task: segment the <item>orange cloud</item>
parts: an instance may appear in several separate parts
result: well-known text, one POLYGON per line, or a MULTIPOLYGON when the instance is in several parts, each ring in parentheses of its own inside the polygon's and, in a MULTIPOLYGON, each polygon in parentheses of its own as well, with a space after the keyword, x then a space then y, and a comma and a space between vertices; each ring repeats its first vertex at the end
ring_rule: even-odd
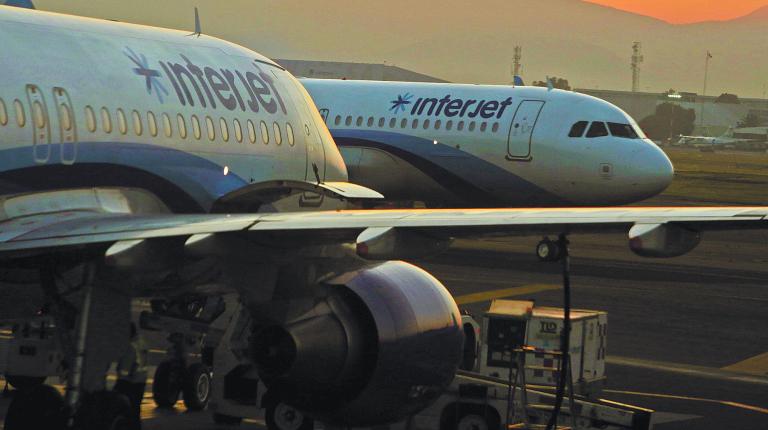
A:
POLYGON ((708 0, 584 0, 591 2, 661 19, 671 23, 688 23, 715 20, 728 20, 748 14, 756 9, 768 5, 768 0, 730 0, 726 1, 708 0))

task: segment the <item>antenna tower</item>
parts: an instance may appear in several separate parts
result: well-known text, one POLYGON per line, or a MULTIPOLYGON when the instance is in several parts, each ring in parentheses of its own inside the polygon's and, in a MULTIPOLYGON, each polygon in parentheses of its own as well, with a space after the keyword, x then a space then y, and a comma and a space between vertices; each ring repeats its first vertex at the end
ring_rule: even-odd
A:
POLYGON ((640 85, 640 64, 645 60, 641 52, 641 42, 634 42, 632 47, 633 53, 631 59, 632 81, 632 92, 635 92, 639 91, 640 85))

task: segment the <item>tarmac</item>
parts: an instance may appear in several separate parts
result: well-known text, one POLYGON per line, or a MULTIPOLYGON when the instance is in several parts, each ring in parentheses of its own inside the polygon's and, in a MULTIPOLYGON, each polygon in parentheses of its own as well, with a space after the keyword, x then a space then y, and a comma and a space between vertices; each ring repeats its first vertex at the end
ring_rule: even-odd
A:
MULTIPOLYGON (((688 255, 672 259, 646 259, 634 256, 627 248, 625 238, 620 235, 571 236, 571 270, 574 307, 607 311, 609 316, 607 369, 608 383, 603 398, 655 410, 656 429, 713 429, 768 428, 768 266, 768 232, 728 232, 708 234, 697 249, 688 255)), ((459 240, 444 254, 416 263, 440 279, 452 293, 461 307, 479 316, 494 298, 534 299, 538 305, 562 306, 561 264, 538 262, 533 253, 538 237, 520 237, 500 239, 459 240)), ((207 412, 187 413, 180 404, 172 411, 155 409, 149 388, 142 407, 143 429, 211 429, 223 427, 213 424, 207 412)), ((263 428, 263 420, 247 420, 240 428, 263 428)), ((3 397, 0 401, 0 420, 4 416, 9 400, 3 397)), ((154 350, 151 359, 156 363, 162 359, 162 351, 154 350)))

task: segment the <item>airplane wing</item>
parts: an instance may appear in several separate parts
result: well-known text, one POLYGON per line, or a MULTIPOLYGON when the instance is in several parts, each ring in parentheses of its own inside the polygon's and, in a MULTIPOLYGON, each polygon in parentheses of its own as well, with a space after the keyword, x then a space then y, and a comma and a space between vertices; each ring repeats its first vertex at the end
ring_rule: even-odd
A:
POLYGON ((690 232, 737 229, 768 229, 768 207, 620 207, 622 208, 542 209, 390 210, 357 210, 233 215, 219 214, 186 215, 182 214, 127 214, 96 212, 52 212, 9 219, 0 223, 0 259, 12 259, 57 250, 94 246, 106 246, 119 241, 130 241, 202 235, 235 233, 255 238, 285 238, 285 244, 321 242, 331 243, 354 242, 361 233, 369 229, 390 229, 423 233, 435 238, 443 238, 493 234, 518 235, 622 231, 645 226, 667 226, 690 232))

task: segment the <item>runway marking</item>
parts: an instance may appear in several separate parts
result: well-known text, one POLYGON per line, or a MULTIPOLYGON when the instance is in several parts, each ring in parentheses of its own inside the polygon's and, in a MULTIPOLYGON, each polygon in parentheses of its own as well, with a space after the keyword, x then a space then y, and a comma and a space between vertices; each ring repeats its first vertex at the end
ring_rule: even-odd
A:
POLYGON ((768 409, 752 405, 736 402, 688 396, 654 393, 605 389, 604 392, 616 394, 634 395, 648 397, 693 401, 718 404, 752 411, 765 414, 768 414, 768 409))
POLYGON ((722 368, 724 370, 744 373, 762 376, 768 376, 768 352, 761 354, 736 363, 722 368))
POLYGON ((524 295, 545 291, 559 289, 562 287, 558 285, 546 284, 532 284, 523 286, 504 289, 487 291, 459 296, 454 298, 458 305, 463 305, 484 302, 494 299, 524 295))
POLYGON ((616 356, 606 356, 606 362, 610 364, 633 367, 643 368, 687 375, 692 376, 736 382, 764 385, 768 385, 768 378, 764 377, 738 373, 734 371, 710 367, 640 359, 616 356))

